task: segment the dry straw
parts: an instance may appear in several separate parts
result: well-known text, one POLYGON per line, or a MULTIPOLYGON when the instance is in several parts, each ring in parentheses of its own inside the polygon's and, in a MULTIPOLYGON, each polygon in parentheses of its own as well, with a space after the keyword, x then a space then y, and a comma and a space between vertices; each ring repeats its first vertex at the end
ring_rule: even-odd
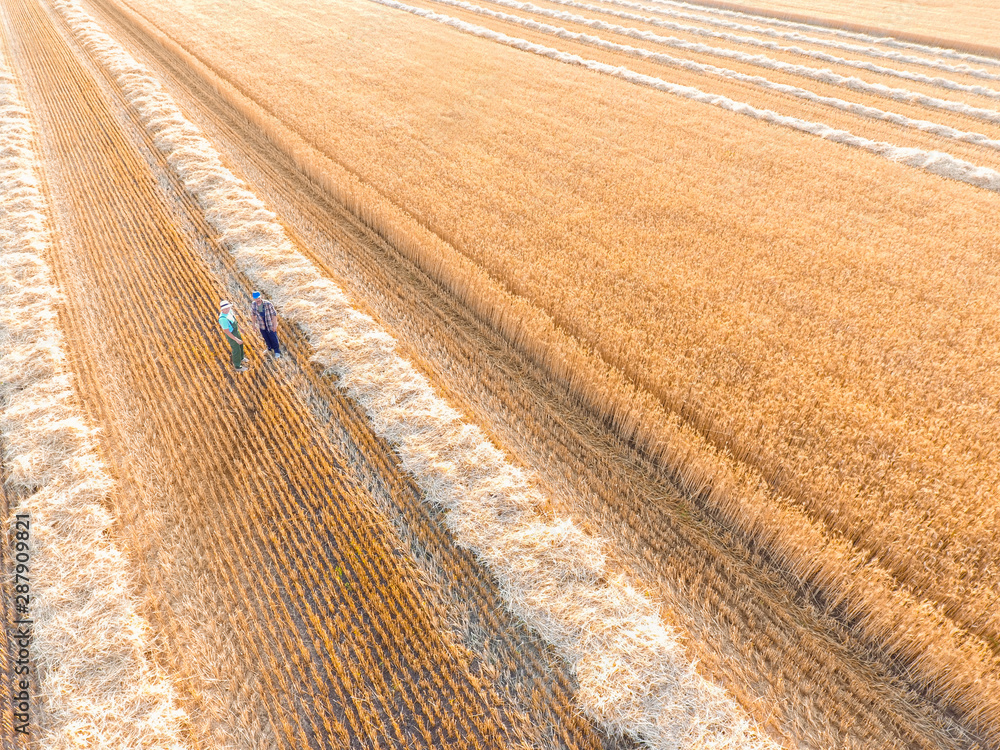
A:
POLYGON ((14 512, 31 515, 31 614, 34 621, 33 649, 40 697, 32 723, 39 748, 182 748, 181 731, 186 718, 176 707, 172 687, 147 656, 152 643, 133 600, 126 559, 108 539, 113 519, 105 509, 111 481, 97 455, 92 432, 83 418, 74 393, 71 374, 66 371, 57 313, 59 295, 44 257, 51 250, 45 226, 46 207, 38 186, 30 116, 20 101, 16 83, 0 52, 0 327, 0 423, 8 481, 20 499, 14 512))
POLYGON ((698 20, 709 20, 705 18, 734 18, 774 27, 793 29, 810 33, 855 40, 871 46, 910 50, 917 53, 994 67, 1000 67, 1000 58, 969 53, 950 47, 943 47, 928 41, 909 41, 878 31, 851 30, 847 28, 825 25, 821 19, 811 23, 804 20, 789 20, 749 9, 739 10, 708 5, 693 4, 671 0, 648 0, 658 6, 697 11, 701 15, 698 20))
POLYGON ((613 731, 629 733, 654 748, 761 748, 773 746, 724 692, 701 677, 687 659, 674 631, 661 621, 656 605, 605 566, 604 541, 587 535, 567 519, 546 519, 545 501, 529 475, 510 464, 479 428, 462 422, 458 413, 435 394, 427 380, 396 352, 396 342, 369 317, 352 308, 344 293, 294 248, 272 214, 222 164, 216 151, 183 116, 152 75, 109 37, 71 0, 57 0, 57 7, 81 42, 111 71, 167 159, 197 200, 244 272, 274 298, 286 316, 305 330, 315 351, 314 358, 337 374, 348 393, 364 406, 377 432, 394 445, 405 469, 414 475, 427 500, 449 509, 448 522, 460 543, 471 547, 496 576, 508 606, 559 650, 575 672, 580 684, 578 699, 587 713, 613 731))
MULTIPOLYGON (((960 714, 996 743, 1000 724, 1000 703, 995 655, 984 641, 961 629, 945 606, 922 600, 907 582, 923 580, 912 566, 894 575, 820 520, 808 516, 797 503, 771 490, 762 471, 706 441, 703 435, 713 430, 713 413, 695 413, 682 421, 686 406, 674 400, 675 415, 667 411, 667 403, 629 381, 623 374, 556 326, 546 313, 505 289, 476 264, 418 222, 386 196, 361 181, 227 81, 141 16, 113 4, 102 3, 102 7, 165 53, 178 58, 256 126, 305 173, 432 278, 453 293, 473 312, 562 383, 566 384, 585 407, 607 419, 623 438, 633 440, 670 471, 682 490, 700 498, 706 508, 743 537, 764 548, 804 584, 822 591, 828 604, 850 614, 855 634, 893 663, 904 665, 915 685, 960 714)), ((972 616, 993 612, 991 588, 970 596, 972 616)))
MULTIPOLYGON (((664 37, 647 31, 586 19, 587 25, 697 54, 706 54, 811 79, 826 84, 844 87, 860 93, 870 94, 903 102, 960 114, 996 124, 1000 123, 1000 114, 997 110, 975 107, 963 102, 941 99, 907 89, 867 82, 855 76, 842 76, 826 68, 818 68, 785 62, 762 54, 753 54, 736 49, 688 41, 675 37, 664 37)), ((677 25, 652 17, 572 0, 548 0, 552 3, 590 12, 672 30, 677 25)), ((943 87, 1000 100, 1000 90, 979 86, 971 86, 943 78, 935 78, 943 87)), ((530 12, 582 23, 554 11, 541 9, 529 3, 517 3, 506 0, 489 0, 494 4, 526 10, 530 12)), ((605 0, 616 5, 650 10, 647 6, 618 0, 605 0)))
MULTIPOLYGON (((875 141, 820 123, 780 114, 692 87, 673 83, 619 66, 615 66, 504 34, 451 17, 391 0, 369 0, 379 4, 407 12, 510 47, 619 78, 643 86, 816 136, 837 143, 857 148, 893 161, 1000 193, 1000 172, 962 160, 942 152, 895 146, 887 142, 875 141)), ((619 51, 636 49, 589 37, 591 43, 599 42, 602 47, 619 51)), ((564 30, 559 36, 583 37, 564 30)))
POLYGON ((966 64, 951 64, 941 60, 931 59, 910 55, 873 45, 859 45, 811 36, 793 31, 781 31, 756 25, 748 25, 715 17, 696 16, 691 14, 659 7, 651 10, 665 16, 691 20, 733 30, 813 45, 827 47, 852 54, 892 60, 904 64, 925 66, 955 74, 962 74, 990 80, 1000 80, 1000 75, 980 68, 974 68, 966 64))
POLYGON ((547 314, 503 288, 482 269, 371 186, 365 184, 264 109, 141 16, 114 4, 102 4, 105 9, 167 54, 181 60, 268 137, 272 144, 293 159, 300 169, 422 269, 430 277, 451 291, 473 312, 570 389, 586 407, 605 417, 622 437, 633 440, 672 472, 682 490, 701 498, 708 509, 745 538, 752 539, 803 582, 824 592, 828 602, 855 616, 854 631, 894 662, 905 665, 915 683, 989 733, 1000 724, 995 660, 986 644, 958 629, 943 608, 922 600, 862 551, 805 513, 793 502, 772 492, 761 472, 709 444, 697 430, 711 430, 711 418, 695 415, 691 424, 668 412, 660 399, 636 387, 621 372, 588 351, 557 327, 547 314))
MULTIPOLYGON (((666 465, 683 467, 681 485, 695 494, 705 491, 705 504, 803 580, 826 594, 831 607, 843 606, 856 632, 885 651, 885 655, 906 665, 914 684, 958 711, 991 742, 1000 738, 1000 681, 996 669, 996 658, 987 642, 962 632, 943 608, 914 596, 911 589, 842 537, 829 533, 822 522, 804 516, 791 501, 771 493, 754 470, 717 454, 708 461, 692 460, 712 453, 701 450, 696 440, 672 446, 666 439, 653 450, 663 450, 666 465)), ((873 141, 826 125, 779 114, 691 87, 676 84, 507 35, 448 16, 390 0, 371 0, 500 44, 601 73, 766 122, 790 128, 969 184, 1000 192, 1000 173, 944 154, 873 141)), ((671 438, 669 427, 661 433, 671 438)))
MULTIPOLYGON (((541 33, 697 73, 713 75, 749 84, 874 120, 880 120, 942 137, 1000 150, 1000 142, 980 133, 963 131, 931 121, 916 119, 870 106, 818 94, 803 88, 775 82, 763 77, 671 56, 646 49, 610 42, 599 37, 578 33, 523 17, 495 11, 460 0, 432 0, 438 3, 522 26, 541 33)), ((917 103, 963 113, 991 122, 1000 123, 1000 111, 977 108, 957 102, 949 102, 903 90, 865 83, 856 78, 838 76, 832 72, 787 64, 734 50, 725 50, 689 42, 566 12, 552 10, 514 0, 489 0, 492 4, 630 37, 649 43, 668 46, 692 52, 713 54, 809 77, 826 83, 848 85, 855 90, 889 96, 908 103, 917 103)), ((594 6, 569 0, 549 0, 572 7, 591 10, 602 10, 594 6)))
MULTIPOLYGON (((873 62, 838 56, 821 50, 809 49, 796 46, 785 46, 772 41, 668 21, 657 21, 655 25, 665 28, 734 44, 752 46, 770 50, 774 52, 803 56, 836 65, 849 67, 891 77, 895 77, 936 87, 995 98, 1000 97, 1000 91, 986 86, 965 84, 937 75, 930 75, 906 69, 888 67, 873 62)), ((608 4, 668 16, 672 15, 659 8, 630 0, 603 0, 608 4)), ((962 71, 947 71, 955 74, 962 71)))

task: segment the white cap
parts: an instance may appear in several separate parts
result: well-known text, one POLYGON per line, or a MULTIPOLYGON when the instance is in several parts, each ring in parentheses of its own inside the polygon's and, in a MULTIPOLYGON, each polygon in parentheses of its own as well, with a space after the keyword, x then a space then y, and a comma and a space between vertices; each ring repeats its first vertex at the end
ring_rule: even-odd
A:
POLYGON ((222 300, 220 304, 220 310, 231 306, 229 302, 225 300, 222 300))

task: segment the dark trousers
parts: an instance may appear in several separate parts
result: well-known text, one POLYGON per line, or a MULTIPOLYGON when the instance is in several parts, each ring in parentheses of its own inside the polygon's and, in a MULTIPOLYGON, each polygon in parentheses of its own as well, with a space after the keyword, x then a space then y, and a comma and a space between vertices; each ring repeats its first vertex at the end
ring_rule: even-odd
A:
POLYGON ((270 331, 263 329, 259 329, 261 334, 270 350, 276 354, 280 354, 279 344, 276 332, 270 331))

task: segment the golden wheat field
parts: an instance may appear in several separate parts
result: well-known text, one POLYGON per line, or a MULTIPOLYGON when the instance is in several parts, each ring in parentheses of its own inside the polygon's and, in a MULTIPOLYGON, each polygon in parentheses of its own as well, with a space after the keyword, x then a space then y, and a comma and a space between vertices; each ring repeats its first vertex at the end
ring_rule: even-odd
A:
POLYGON ((1000 750, 1000 43, 1000 14, 982 1, 731 4, 634 0, 0 0, 0 501, 8 529, 3 548, 0 749, 456 748, 1000 750), (282 357, 270 352, 251 315, 251 291, 274 303, 282 357), (219 324, 220 300, 233 303, 247 366, 237 369, 219 324))
POLYGON ((831 2, 819 4, 802 0, 760 0, 749 3, 711 3, 718 8, 759 14, 794 17, 799 20, 817 22, 825 26, 867 28, 877 35, 915 38, 921 36, 926 43, 936 46, 938 42, 946 46, 964 47, 996 48, 1000 39, 1000 23, 995 4, 987 0, 912 2, 908 0, 852 0, 848 2, 831 2))

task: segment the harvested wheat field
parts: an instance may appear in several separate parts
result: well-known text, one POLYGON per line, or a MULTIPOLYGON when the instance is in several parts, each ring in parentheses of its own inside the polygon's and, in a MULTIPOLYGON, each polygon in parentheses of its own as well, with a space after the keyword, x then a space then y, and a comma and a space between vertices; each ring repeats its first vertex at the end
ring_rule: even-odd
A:
POLYGON ((1000 17, 983 3, 726 4, 630 0, 0 0, 0 502, 9 530, 3 549, 0 748, 594 748, 883 748, 1000 749, 1000 179, 1000 17), (250 316, 252 290, 275 302, 283 357, 270 355, 250 316), (245 341, 247 370, 235 371, 217 318, 221 299, 231 301, 245 341))
MULTIPOLYGON (((992 0, 936 0, 932 2, 911 2, 907 0, 858 0, 826 2, 821 5, 807 0, 755 0, 749 3, 712 2, 708 12, 729 10, 741 14, 743 18, 764 16, 779 20, 802 22, 810 26, 809 31, 827 27, 830 34, 845 30, 860 31, 883 37, 895 37, 897 42, 916 41, 926 46, 942 46, 961 49, 988 48, 987 55, 997 53, 1000 42, 1000 16, 992 0)), ((700 6, 689 6, 694 11, 700 10, 700 6)))

